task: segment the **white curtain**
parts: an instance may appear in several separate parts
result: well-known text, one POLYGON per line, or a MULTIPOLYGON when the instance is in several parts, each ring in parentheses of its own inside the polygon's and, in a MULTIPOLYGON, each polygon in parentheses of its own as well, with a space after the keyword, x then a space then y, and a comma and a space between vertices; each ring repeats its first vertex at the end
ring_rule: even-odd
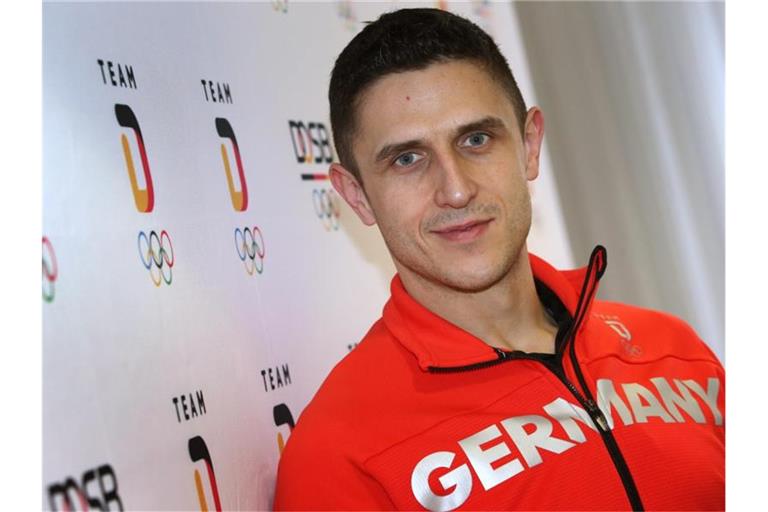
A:
POLYGON ((649 2, 525 2, 512 4, 518 17, 537 96, 544 111, 549 151, 575 260, 584 261, 593 245, 600 242, 608 248, 608 269, 601 286, 601 298, 632 303, 677 314, 688 322, 723 360, 724 356, 724 5, 720 2, 653 3, 649 2))

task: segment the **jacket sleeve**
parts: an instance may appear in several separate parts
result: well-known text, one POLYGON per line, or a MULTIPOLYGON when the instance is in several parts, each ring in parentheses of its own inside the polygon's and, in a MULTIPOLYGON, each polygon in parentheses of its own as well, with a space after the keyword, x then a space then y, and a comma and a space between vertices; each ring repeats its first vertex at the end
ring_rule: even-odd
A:
POLYGON ((292 434, 280 459, 274 503, 274 510, 394 510, 395 508, 382 486, 348 456, 340 445, 345 440, 338 438, 327 440, 315 436, 311 438, 292 434))

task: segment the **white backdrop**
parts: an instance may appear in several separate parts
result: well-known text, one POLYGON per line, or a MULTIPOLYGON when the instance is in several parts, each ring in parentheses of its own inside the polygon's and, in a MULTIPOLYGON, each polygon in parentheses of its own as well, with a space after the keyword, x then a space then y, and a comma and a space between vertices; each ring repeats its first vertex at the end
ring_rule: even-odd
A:
MULTIPOLYGON (((329 370, 351 349, 381 312, 394 270, 377 230, 365 228, 332 192, 326 174, 331 145, 326 95, 328 77, 337 54, 363 24, 399 4, 314 3, 73 4, 45 3, 43 11, 43 217, 43 507, 47 509, 269 509, 281 444, 289 438, 291 427, 329 370)), ((562 267, 573 263, 545 154, 542 175, 534 189, 534 225, 529 248, 562 267)), ((535 101, 511 6, 484 2, 447 3, 446 7, 483 25, 501 43, 529 104, 535 101)))

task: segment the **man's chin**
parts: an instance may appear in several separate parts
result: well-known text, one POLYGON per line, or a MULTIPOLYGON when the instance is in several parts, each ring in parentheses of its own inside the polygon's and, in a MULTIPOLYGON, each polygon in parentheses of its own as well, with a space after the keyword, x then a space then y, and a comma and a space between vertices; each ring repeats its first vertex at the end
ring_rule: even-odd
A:
POLYGON ((430 276, 430 280, 439 285, 453 290, 457 292, 472 294, 475 293, 480 293, 489 289, 501 281, 508 272, 509 269, 497 268, 495 269, 486 269, 482 271, 460 271, 460 269, 456 269, 436 275, 430 276))

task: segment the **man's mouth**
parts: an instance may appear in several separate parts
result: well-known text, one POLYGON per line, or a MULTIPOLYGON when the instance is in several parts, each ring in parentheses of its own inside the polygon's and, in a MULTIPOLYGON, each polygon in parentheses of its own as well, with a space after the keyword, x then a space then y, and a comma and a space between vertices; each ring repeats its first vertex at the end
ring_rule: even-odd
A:
POLYGON ((432 230, 432 232, 447 241, 454 242, 460 242, 464 243, 473 241, 483 234, 493 219, 485 219, 483 220, 476 220, 468 221, 458 224, 447 226, 436 230, 432 230))

